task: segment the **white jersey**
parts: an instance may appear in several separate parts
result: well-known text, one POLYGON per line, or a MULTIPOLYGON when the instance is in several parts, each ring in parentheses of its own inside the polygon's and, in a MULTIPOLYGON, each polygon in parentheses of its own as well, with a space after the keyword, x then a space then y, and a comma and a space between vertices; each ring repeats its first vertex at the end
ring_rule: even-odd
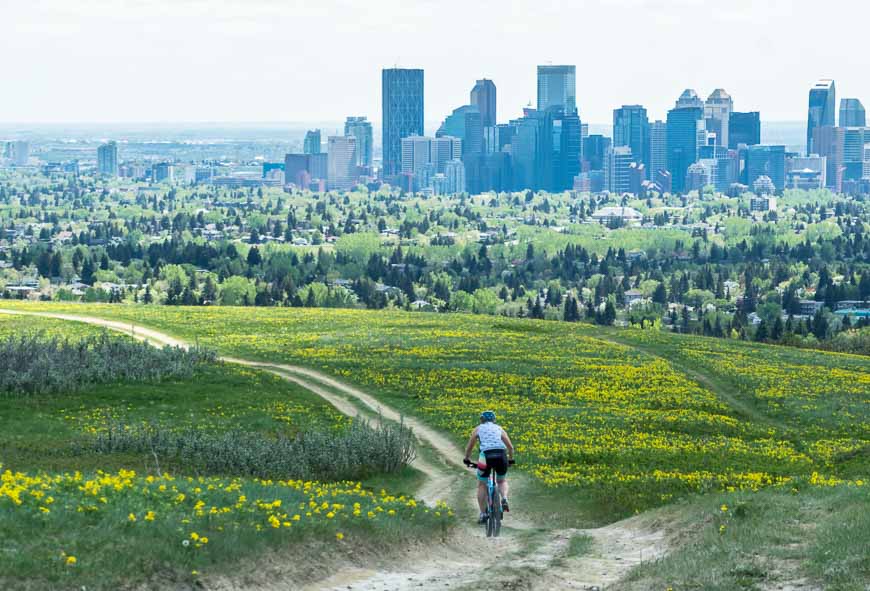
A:
POLYGON ((504 431, 501 427, 494 423, 490 422, 482 423, 478 428, 477 433, 479 439, 480 453, 495 449, 507 449, 501 438, 504 431))

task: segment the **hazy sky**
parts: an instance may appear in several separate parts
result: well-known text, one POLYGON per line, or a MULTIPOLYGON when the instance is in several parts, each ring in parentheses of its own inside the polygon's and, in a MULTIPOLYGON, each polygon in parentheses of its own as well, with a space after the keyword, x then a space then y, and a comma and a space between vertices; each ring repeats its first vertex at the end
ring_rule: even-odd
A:
POLYGON ((870 4, 857 0, 579 0, 559 2, 543 0, 296 0, 0 0, 0 122, 288 121, 337 121, 356 113, 380 122, 380 68, 394 66, 425 68, 426 120, 432 124, 466 101, 476 78, 489 77, 497 84, 499 121, 518 116, 523 105, 535 99, 535 65, 549 63, 577 64, 577 102, 582 120, 606 124, 619 104, 642 103, 652 118, 662 118, 684 88, 693 86, 704 98, 717 86, 730 91, 737 110, 760 110, 764 120, 804 120, 808 88, 818 77, 835 77, 839 97, 856 95, 870 105, 870 81, 866 35, 870 4))

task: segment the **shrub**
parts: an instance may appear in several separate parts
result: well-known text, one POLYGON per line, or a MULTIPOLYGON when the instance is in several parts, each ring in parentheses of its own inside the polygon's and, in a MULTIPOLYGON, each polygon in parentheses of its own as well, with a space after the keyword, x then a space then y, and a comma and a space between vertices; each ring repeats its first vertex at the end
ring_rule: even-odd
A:
POLYGON ((185 469, 201 470, 208 473, 251 476, 269 479, 343 480, 364 478, 373 474, 394 473, 408 465, 415 457, 413 432, 402 423, 397 425, 380 421, 374 425, 358 418, 342 431, 318 430, 302 433, 292 439, 281 436, 271 437, 239 431, 219 433, 192 430, 177 432, 153 425, 128 425, 111 421, 105 432, 98 435, 92 443, 92 450, 101 453, 127 452, 152 454, 159 460, 169 461, 185 469))
POLYGON ((134 382, 152 382, 190 377, 201 364, 216 362, 215 352, 197 348, 186 350, 170 347, 156 348, 146 343, 127 338, 111 337, 104 333, 75 340, 48 337, 43 333, 7 337, 0 341, 0 393, 22 395, 78 392, 88 385, 121 381, 134 382))

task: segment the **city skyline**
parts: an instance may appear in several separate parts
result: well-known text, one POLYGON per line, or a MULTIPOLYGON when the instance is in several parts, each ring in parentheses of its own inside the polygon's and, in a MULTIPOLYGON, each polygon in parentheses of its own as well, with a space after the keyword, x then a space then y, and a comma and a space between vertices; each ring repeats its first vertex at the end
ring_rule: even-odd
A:
POLYGON ((850 34, 870 9, 848 5, 855 17, 842 22, 835 1, 823 11, 800 9, 811 2, 732 3, 727 7, 697 0, 630 0, 588 2, 580 7, 514 1, 495 13, 484 3, 465 7, 462 19, 455 19, 454 4, 379 2, 379 10, 363 9, 336 1, 292 8, 274 1, 200 3, 188 0, 169 5, 166 1, 113 3, 98 1, 79 3, 44 0, 0 8, 0 49, 7 59, 6 86, 13 89, 0 103, 0 123, 203 121, 238 122, 277 121, 342 121, 350 114, 366 115, 377 127, 380 123, 378 72, 395 65, 426 70, 425 126, 437 123, 464 101, 477 79, 493 79, 499 91, 497 120, 505 121, 519 116, 524 105, 536 102, 536 67, 543 64, 577 64, 576 103, 582 121, 605 124, 621 104, 643 104, 652 120, 664 118, 674 99, 685 88, 696 88, 702 97, 721 86, 736 98, 735 110, 760 110, 768 121, 799 121, 805 118, 805 87, 820 78, 836 78, 840 96, 870 96, 870 82, 861 76, 862 36, 850 34), (725 39, 739 31, 740 43, 728 44, 729 51, 712 53, 682 43, 679 31, 696 33, 699 27, 725 39), (470 43, 433 52, 433 43, 418 43, 445 28, 470 43), (839 26, 835 47, 818 46, 814 39, 827 23, 839 26), (604 33, 617 18, 621 28, 617 47, 604 33), (293 19, 294 41, 288 44, 282 30, 285 19, 293 19), (70 68, 70 64, 100 63, 100 68, 70 68), (581 21, 585 39, 578 44, 575 28, 581 21), (795 16, 773 19, 787 6, 795 16), (641 51, 646 60, 619 60, 641 51), (367 51, 338 52, 357 43, 367 51), (77 89, 58 100, 58 89, 77 89), (679 72, 683 79, 661 74, 666 71, 679 72), (588 59, 605 49, 605 59, 588 59), (120 97, 107 102, 107 89, 120 97), (771 73, 790 72, 781 80, 771 73), (329 39, 340 34, 341 44, 329 39))

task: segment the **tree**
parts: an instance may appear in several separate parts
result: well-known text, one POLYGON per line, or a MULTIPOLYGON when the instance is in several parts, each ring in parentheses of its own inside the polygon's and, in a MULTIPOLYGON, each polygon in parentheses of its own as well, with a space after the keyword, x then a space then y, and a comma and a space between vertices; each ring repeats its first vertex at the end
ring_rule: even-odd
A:
POLYGON ((230 276, 220 285, 220 304, 226 306, 237 306, 242 305, 247 301, 248 303, 253 302, 256 295, 255 287, 252 281, 242 276, 230 276))
POLYGON ((247 257, 247 264, 252 267, 260 265, 262 263, 262 259, 261 255, 257 246, 252 246, 249 251, 247 257))

